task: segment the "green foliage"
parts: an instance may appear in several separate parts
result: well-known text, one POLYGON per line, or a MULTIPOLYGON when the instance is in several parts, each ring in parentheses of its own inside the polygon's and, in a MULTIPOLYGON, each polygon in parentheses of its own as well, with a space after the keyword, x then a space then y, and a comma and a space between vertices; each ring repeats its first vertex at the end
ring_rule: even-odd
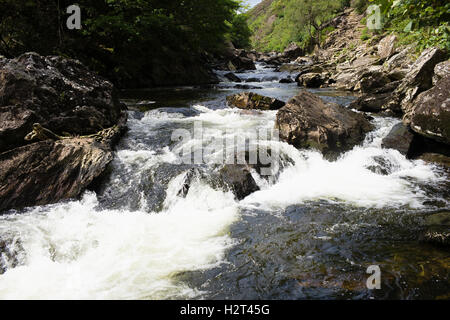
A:
POLYGON ((234 40, 245 45, 247 34, 245 28, 244 19, 236 15, 240 5, 240 0, 182 0, 178 1, 156 0, 76 0, 82 11, 82 30, 68 30, 65 25, 68 17, 64 9, 75 2, 71 0, 0 0, 0 54, 12 57, 27 51, 35 51, 43 55, 58 54, 79 59, 94 69, 114 80, 134 79, 143 75, 144 71, 150 76, 161 71, 164 65, 190 63, 206 51, 210 52, 221 49, 229 32, 234 40))
POLYGON ((231 23, 231 29, 229 33, 229 37, 232 42, 236 48, 247 48, 251 47, 250 38, 252 34, 247 22, 248 18, 248 14, 237 14, 233 19, 231 23))
POLYGON ((325 23, 334 17, 344 7, 350 4, 349 0, 265 0, 258 6, 249 12, 249 20, 250 28, 253 33, 252 42, 252 46, 259 50, 266 51, 283 51, 289 44, 294 42, 305 48, 310 48, 317 44, 322 40, 325 33, 325 23))
POLYGON ((418 52, 430 46, 437 46, 450 51, 450 30, 449 26, 450 16, 450 2, 446 0, 372 0, 373 3, 381 6, 385 19, 385 27, 388 31, 398 33, 401 44, 408 44, 415 43, 418 52))

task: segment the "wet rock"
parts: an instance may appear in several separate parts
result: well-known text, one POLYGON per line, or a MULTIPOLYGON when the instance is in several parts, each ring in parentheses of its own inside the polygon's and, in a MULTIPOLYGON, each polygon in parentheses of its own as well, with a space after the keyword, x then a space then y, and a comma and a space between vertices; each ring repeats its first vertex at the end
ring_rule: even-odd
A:
POLYGON ((419 134, 434 140, 450 145, 450 76, 446 76, 437 83, 436 86, 431 89, 420 94, 410 109, 411 127, 413 130, 419 134))
POLYGON ((11 150, 0 154, 0 211, 16 208, 54 203, 64 199, 76 198, 87 187, 102 173, 113 158, 111 150, 92 139, 75 139, 59 140, 61 141, 46 140, 11 150))
POLYGON ((13 239, 4 239, 0 238, 0 275, 6 272, 7 269, 14 268, 18 266, 23 258, 23 249, 22 244, 19 240, 13 239))
POLYGON ((233 82, 240 82, 242 81, 239 77, 234 74, 234 73, 231 72, 226 74, 225 73, 224 77, 233 82))
POLYGON ((436 65, 434 71, 434 75, 432 81, 433 81, 433 85, 436 85, 438 81, 442 79, 450 76, 450 60, 447 60, 436 65))
POLYGON ((379 57, 383 59, 386 59, 392 56, 395 52, 395 46, 397 39, 398 38, 394 35, 388 35, 380 41, 377 48, 379 57))
POLYGON ((414 133, 406 126, 402 123, 398 123, 400 124, 395 125, 390 132, 387 137, 382 140, 382 148, 388 148, 398 150, 402 154, 406 156, 411 154, 411 148, 413 144, 414 138, 414 133))
POLYGON ((226 97, 229 105, 242 109, 246 109, 269 110, 278 110, 286 104, 282 101, 278 100, 274 98, 266 97, 255 93, 249 92, 244 92, 242 93, 226 97))
POLYGON ((231 190, 238 200, 242 200, 243 199, 254 192, 258 191, 260 189, 253 178, 247 166, 245 165, 225 165, 219 172, 220 178, 231 190))
POLYGON ((65 132, 82 135, 93 134, 105 128, 114 126, 124 114, 125 106, 119 102, 117 93, 112 84, 108 81, 91 72, 78 61, 55 56, 47 57, 40 56, 35 53, 27 53, 15 59, 7 60, 0 70, 0 152, 22 146, 27 143, 24 139, 25 135, 29 133, 34 123, 38 123, 58 134, 65 132))
POLYGON ((427 229, 421 237, 421 241, 441 246, 446 246, 447 248, 450 244, 450 212, 443 212, 434 214, 426 218, 425 222, 425 226, 427 226, 427 229))
POLYGON ((280 138, 298 148, 313 148, 319 150, 325 155, 333 156, 341 152, 349 150, 363 141, 366 133, 374 128, 363 115, 347 109, 336 104, 326 103, 316 95, 303 90, 300 94, 290 100, 287 105, 278 111, 275 126, 280 132, 280 138))

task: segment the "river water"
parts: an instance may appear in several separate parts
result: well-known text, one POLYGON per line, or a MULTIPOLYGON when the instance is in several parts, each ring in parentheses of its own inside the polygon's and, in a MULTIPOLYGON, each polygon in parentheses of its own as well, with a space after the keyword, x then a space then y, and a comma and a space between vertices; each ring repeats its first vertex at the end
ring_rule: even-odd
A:
MULTIPOLYGON (((450 256, 448 251, 420 243, 418 239, 424 218, 430 214, 449 207, 448 177, 442 168, 420 161, 410 161, 396 151, 381 149, 381 140, 399 120, 377 117, 373 120, 375 127, 363 143, 334 161, 327 161, 319 152, 299 150, 274 140, 260 141, 279 151, 279 170, 271 178, 252 173, 261 190, 240 201, 236 201, 232 193, 212 183, 206 176, 219 168, 212 158, 205 158, 202 164, 191 165, 180 163, 179 148, 189 145, 194 151, 206 148, 196 137, 176 144, 171 137, 176 129, 191 130, 197 122, 202 124, 204 137, 208 139, 226 134, 234 139, 254 129, 272 130, 277 112, 248 112, 227 107, 225 97, 243 89, 232 88, 237 84, 224 81, 216 87, 200 88, 191 87, 124 92, 124 102, 129 105, 129 131, 120 143, 106 177, 78 200, 8 212, 0 216, 0 299, 43 299, 388 299, 449 298, 450 288, 449 270, 450 256), (366 288, 367 267, 378 264, 382 272, 380 291, 366 288), (177 195, 185 176, 193 166, 204 173, 191 183, 186 198, 177 195)), ((261 88, 252 91, 286 101, 300 90, 295 84, 281 84, 277 81, 287 75, 259 65, 257 70, 239 74, 242 79, 258 78, 264 81, 247 84, 261 88)), ((327 89, 312 90, 328 101, 348 105, 354 98, 347 94, 327 89)))

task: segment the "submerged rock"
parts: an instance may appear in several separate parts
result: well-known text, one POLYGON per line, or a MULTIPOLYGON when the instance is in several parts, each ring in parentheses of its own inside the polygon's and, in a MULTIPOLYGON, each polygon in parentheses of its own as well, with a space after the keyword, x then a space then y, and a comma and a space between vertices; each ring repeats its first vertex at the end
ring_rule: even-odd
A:
POLYGON ((226 97, 229 105, 239 108, 244 109, 270 110, 278 110, 286 104, 284 102, 276 99, 260 95, 255 93, 249 92, 244 92, 242 93, 226 97))
POLYGON ((373 129, 373 127, 363 114, 357 113, 335 104, 325 102, 317 96, 307 91, 302 91, 300 94, 290 100, 287 105, 278 111, 276 121, 276 127, 280 132, 280 138, 298 148, 313 148, 319 150, 325 155, 334 155, 341 152, 349 150, 364 140, 365 134, 373 129))
POLYGON ((426 218, 425 224, 428 228, 421 237, 421 241, 437 245, 449 247, 450 243, 450 212, 442 212, 440 213, 434 214, 426 218))

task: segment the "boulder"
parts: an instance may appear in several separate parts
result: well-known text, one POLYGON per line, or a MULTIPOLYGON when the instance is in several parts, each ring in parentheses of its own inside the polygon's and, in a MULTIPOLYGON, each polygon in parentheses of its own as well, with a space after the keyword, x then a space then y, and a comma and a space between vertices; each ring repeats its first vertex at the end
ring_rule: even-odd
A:
POLYGON ((88 70, 80 62, 60 57, 43 57, 33 53, 27 53, 15 59, 5 61, 0 68, 0 211, 28 206, 43 205, 79 196, 87 186, 100 176, 113 157, 112 149, 126 128, 127 114, 124 105, 119 102, 115 89, 111 83, 88 70))
POLYGON ((246 109, 269 110, 278 110, 286 104, 284 102, 276 99, 260 95, 255 93, 249 92, 244 92, 239 94, 233 95, 226 98, 229 105, 242 109, 246 109))
POLYGON ((433 81, 433 85, 436 85, 438 81, 442 79, 450 76, 450 60, 447 60, 436 65, 434 71, 434 75, 432 81, 433 81))
POLYGON ((27 53, 15 59, 7 60, 0 69, 0 153, 26 144, 24 137, 30 131, 34 123, 38 123, 58 134, 66 132, 82 135, 93 134, 105 128, 114 126, 124 114, 125 106, 119 102, 117 93, 112 84, 105 79, 90 71, 78 61, 54 56, 44 57, 34 53, 27 53))
POLYGON ((414 138, 414 134, 409 127, 405 126, 402 122, 393 127, 389 134, 382 140, 382 148, 388 148, 398 150, 402 154, 406 156, 410 155, 411 147, 413 143, 414 138))
POLYGON ((389 35, 385 37, 379 42, 377 49, 378 49, 378 56, 383 59, 387 59, 391 57, 395 52, 395 46, 397 39, 398 38, 394 35, 389 35))
POLYGON ((298 46, 297 44, 293 43, 292 43, 284 50, 283 55, 283 57, 287 59, 294 60, 303 55, 304 53, 303 49, 298 46))
POLYGON ((225 73, 224 77, 233 82, 238 82, 239 84, 242 80, 239 77, 234 74, 234 73, 231 72, 226 74, 225 73))
POLYGON ((97 177, 102 173, 113 158, 111 150, 98 143, 93 139, 73 139, 56 141, 50 140, 38 142, 8 151, 0 154, 0 212, 8 209, 47 204, 79 196, 93 181, 97 177))
POLYGON ((410 113, 411 127, 414 131, 428 138, 450 145, 450 75, 438 81, 439 82, 433 88, 420 94, 412 105, 410 113))
POLYGON ((327 78, 321 73, 308 73, 302 75, 297 78, 297 82, 299 86, 302 86, 308 88, 318 88, 325 84, 327 80, 327 78))
POLYGON ((275 127, 279 130, 281 139, 293 145, 298 148, 313 148, 318 150, 327 156, 333 156, 341 152, 349 150, 364 140, 365 134, 373 129, 373 127, 363 114, 354 112, 336 104, 326 103, 316 95, 303 90, 300 94, 290 100, 284 107, 279 110, 277 114, 275 127))
POLYGON ((220 179, 229 187, 238 200, 242 200, 243 199, 254 192, 259 191, 260 189, 253 178, 247 166, 245 165, 225 165, 219 172, 220 179))

